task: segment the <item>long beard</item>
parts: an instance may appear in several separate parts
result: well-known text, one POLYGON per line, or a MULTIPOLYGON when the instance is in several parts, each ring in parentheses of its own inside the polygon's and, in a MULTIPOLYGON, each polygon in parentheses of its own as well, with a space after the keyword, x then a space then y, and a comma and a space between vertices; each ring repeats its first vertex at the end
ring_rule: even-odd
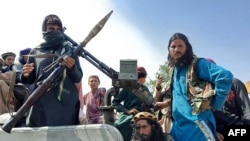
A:
POLYGON ((179 67, 184 65, 185 63, 185 56, 184 58, 185 55, 182 56, 182 57, 178 59, 174 59, 173 57, 170 57, 171 64, 176 67, 179 67))
POLYGON ((152 139, 152 134, 148 135, 140 135, 142 136, 138 135, 138 141, 152 141, 151 137, 152 139))
POLYGON ((139 141, 153 141, 151 139, 151 135, 149 136, 144 136, 139 138, 139 141))
POLYGON ((173 59, 172 57, 173 61, 172 59, 173 64, 175 67, 179 67, 183 65, 183 59, 182 58, 178 59, 173 59))

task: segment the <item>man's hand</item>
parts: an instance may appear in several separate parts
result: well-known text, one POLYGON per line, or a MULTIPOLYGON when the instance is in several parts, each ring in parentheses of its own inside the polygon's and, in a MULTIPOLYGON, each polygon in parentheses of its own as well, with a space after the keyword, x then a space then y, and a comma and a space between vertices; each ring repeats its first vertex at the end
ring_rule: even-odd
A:
POLYGON ((23 67, 22 73, 24 77, 28 77, 30 74, 34 69, 34 63, 29 63, 31 64, 25 64, 23 67))
POLYGON ((73 69, 75 64, 75 60, 71 57, 68 56, 68 57, 64 59, 62 63, 68 70, 72 70, 73 69))
POLYGON ((157 90, 161 90, 161 83, 164 82, 164 77, 160 75, 158 75, 156 83, 156 86, 155 86, 157 90))
POLYGON ((168 107, 169 105, 170 107, 171 100, 170 99, 166 99, 162 102, 156 102, 154 106, 160 107, 158 108, 161 109, 168 107))
POLYGON ((217 135, 218 141, 224 141, 224 137, 221 133, 217 132, 217 135))
POLYGON ((133 114, 134 115, 138 113, 139 111, 133 108, 134 109, 131 109, 125 112, 129 115, 133 114))

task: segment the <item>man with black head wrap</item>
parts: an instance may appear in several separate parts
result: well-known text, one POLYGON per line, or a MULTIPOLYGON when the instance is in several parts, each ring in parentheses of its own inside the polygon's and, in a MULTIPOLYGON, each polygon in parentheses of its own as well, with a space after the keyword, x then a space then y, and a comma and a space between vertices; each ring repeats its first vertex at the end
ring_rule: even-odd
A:
MULTIPOLYGON (((78 124, 79 105, 78 92, 77 88, 75 84, 80 82, 83 75, 78 57, 69 57, 65 58, 61 63, 66 68, 58 80, 57 85, 42 95, 38 101, 33 105, 27 118, 27 125, 33 127, 50 126, 73 125, 78 124)), ((35 88, 37 88, 39 83, 36 82, 41 82, 49 76, 49 74, 60 64, 58 64, 48 71, 49 72, 44 73, 44 68, 51 64, 53 62, 66 53, 74 51, 72 45, 64 39, 62 22, 58 16, 52 14, 45 17, 42 26, 43 38, 45 41, 35 48, 31 50, 29 58, 27 62, 23 67, 21 79, 23 83, 29 83, 31 84, 35 82, 35 88), (42 55, 49 55, 44 58, 36 57, 32 57, 32 55, 42 55), (38 77, 42 74, 42 77, 38 77)))

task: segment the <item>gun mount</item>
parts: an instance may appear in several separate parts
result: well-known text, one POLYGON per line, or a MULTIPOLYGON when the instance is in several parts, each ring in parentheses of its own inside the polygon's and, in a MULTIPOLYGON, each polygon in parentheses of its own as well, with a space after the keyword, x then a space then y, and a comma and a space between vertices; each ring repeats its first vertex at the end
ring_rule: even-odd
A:
MULTIPOLYGON (((114 111, 115 107, 111 106, 111 102, 112 96, 114 96, 119 93, 119 89, 122 88, 133 89, 137 89, 138 87, 138 81, 137 83, 138 78, 137 71, 136 72, 137 66, 137 60, 133 59, 121 59, 120 62, 120 72, 118 72, 113 69, 109 67, 104 63, 99 60, 86 50, 87 49, 82 48, 82 49, 78 55, 84 58, 93 65, 109 77, 112 81, 112 88, 108 89, 104 97, 104 106, 99 107, 99 109, 103 111, 104 115, 104 123, 108 124, 113 125, 115 120, 114 115, 114 111)), ((64 35, 66 40, 68 40, 72 45, 77 47, 78 45, 75 41, 65 34, 64 35)))
POLYGON ((58 66, 49 74, 49 76, 42 81, 41 85, 38 86, 32 93, 21 107, 17 110, 16 114, 11 117, 2 127, 3 130, 8 133, 11 133, 11 130, 22 117, 28 112, 31 107, 46 91, 51 89, 52 88, 56 85, 57 85, 57 81, 59 77, 63 72, 65 68, 65 66, 61 64, 62 59, 63 59, 69 56, 73 57, 77 55, 82 54, 83 47, 85 47, 88 42, 99 33, 111 15, 113 11, 110 11, 106 16, 99 21, 89 33, 87 37, 75 48, 73 52, 67 52, 63 55, 59 57, 58 58, 57 60, 53 62, 48 66, 43 69, 43 73, 39 76, 41 79, 44 74, 48 73, 48 70, 52 69, 54 66, 58 66))
MULTIPOLYGON (((38 99, 48 90, 54 87, 56 83, 58 77, 61 75, 65 68, 65 66, 60 64, 61 60, 69 56, 73 57, 77 55, 82 57, 89 61, 93 65, 104 73, 112 79, 112 85, 113 87, 108 90, 105 95, 104 100, 105 105, 99 108, 104 111, 104 123, 113 125, 115 120, 114 115, 114 109, 116 108, 111 106, 111 97, 117 94, 120 88, 126 88, 131 90, 140 88, 140 86, 137 82, 137 74, 136 70, 137 66, 137 60, 121 60, 120 69, 120 73, 109 67, 100 61, 83 48, 92 38, 96 36, 103 27, 109 18, 113 11, 110 11, 90 32, 86 38, 79 45, 68 36, 64 34, 66 40, 72 43, 75 48, 73 52, 68 52, 62 56, 60 56, 57 60, 53 62, 43 70, 46 74, 49 70, 58 64, 60 65, 52 71, 47 78, 43 80, 41 84, 33 91, 31 95, 27 100, 16 113, 16 114, 11 117, 2 127, 3 131, 8 132, 6 133, 11 133, 11 130, 16 124, 25 114, 38 99)), ((153 99, 144 98, 143 95, 139 96, 143 98, 140 101, 148 100, 144 103, 149 106, 152 106, 154 101, 153 99)), ((135 91, 136 94, 141 94, 143 91, 135 91)))
MULTIPOLYGON (((120 60, 120 72, 118 72, 113 69, 109 67, 104 63, 99 60, 86 50, 87 49, 82 48, 82 49, 78 55, 85 59, 101 71, 109 77, 112 81, 112 86, 114 86, 116 88, 135 88, 137 85, 137 74, 136 70, 137 66, 137 60, 131 59, 124 59, 120 60)), ((68 36, 69 35, 64 34, 66 40, 67 40, 74 46, 78 46, 78 44, 68 36)))

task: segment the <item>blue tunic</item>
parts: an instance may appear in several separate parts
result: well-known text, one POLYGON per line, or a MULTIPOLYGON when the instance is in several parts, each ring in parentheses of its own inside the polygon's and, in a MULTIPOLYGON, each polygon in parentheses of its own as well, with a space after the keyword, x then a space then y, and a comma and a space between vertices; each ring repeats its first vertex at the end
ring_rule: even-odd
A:
MULTIPOLYGON (((172 109, 173 125, 171 130, 171 134, 176 141, 207 141, 207 139, 203 133, 197 125, 196 122, 202 122, 210 129, 210 133, 213 134, 214 138, 217 139, 216 132, 216 125, 214 115, 210 109, 200 113, 196 115, 192 115, 192 108, 188 100, 187 95, 186 80, 187 66, 182 66, 182 67, 174 69, 172 88, 172 109)), ((214 84, 215 88, 216 94, 213 98, 210 105, 213 108, 217 110, 221 110, 224 103, 226 99, 228 93, 231 87, 232 83, 233 76, 231 72, 215 64, 210 63, 205 59, 199 59, 197 63, 196 69, 196 73, 199 79, 202 79, 214 84)))

